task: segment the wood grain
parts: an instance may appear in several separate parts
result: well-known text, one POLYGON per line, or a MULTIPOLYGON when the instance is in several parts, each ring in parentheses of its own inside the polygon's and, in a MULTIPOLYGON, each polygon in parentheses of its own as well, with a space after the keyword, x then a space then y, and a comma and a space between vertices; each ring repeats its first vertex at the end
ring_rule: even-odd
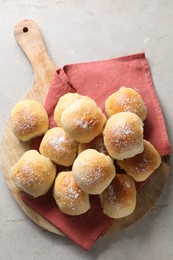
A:
MULTIPOLYGON (((49 87, 57 67, 52 61, 48 54, 39 29, 37 25, 32 20, 24 20, 16 25, 14 29, 14 35, 18 43, 28 58, 34 70, 34 83, 32 87, 28 92, 24 98, 31 98, 43 103, 49 87)), ((19 192, 14 185, 11 179, 11 168, 26 150, 30 149, 30 142, 24 143, 17 140, 17 139, 12 132, 9 119, 5 127, 1 145, 1 158, 3 171, 6 182, 14 198, 18 204, 25 213, 30 218, 37 224, 48 231, 61 235, 62 233, 37 213, 22 202, 19 196, 19 192)), ((161 193, 165 183, 169 170, 169 157, 164 157, 162 161, 161 165, 150 178, 143 188, 137 193, 137 205, 135 211, 129 216, 118 220, 114 220, 110 228, 102 235, 115 233, 128 227, 133 224, 146 214, 155 204, 161 193)))

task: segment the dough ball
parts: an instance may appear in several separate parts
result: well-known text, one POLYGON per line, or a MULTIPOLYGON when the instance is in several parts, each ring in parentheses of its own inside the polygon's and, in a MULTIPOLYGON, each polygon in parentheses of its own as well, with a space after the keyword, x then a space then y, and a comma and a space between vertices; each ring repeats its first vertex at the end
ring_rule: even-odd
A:
POLYGON ((83 143, 87 143, 94 139, 95 137, 101 133, 106 121, 106 117, 105 116, 100 109, 93 100, 89 99, 79 99, 73 104, 64 110, 61 116, 61 123, 63 128, 75 141, 83 143))
POLYGON ((93 149, 88 149, 79 154, 77 158, 75 160, 72 169, 74 179, 80 188, 86 192, 90 194, 100 194, 110 183, 115 176, 116 171, 112 160, 110 157, 103 154, 93 149))
POLYGON ((66 93, 68 94, 63 95, 59 100, 55 108, 54 113, 54 121, 56 122, 57 126, 62 126, 61 123, 61 115, 64 110, 72 104, 76 102, 78 100, 82 98, 86 99, 90 99, 89 97, 80 95, 76 93, 66 93))
POLYGON ((109 186, 104 190, 100 197, 101 197, 101 202, 104 214, 112 218, 116 219, 125 217, 129 215, 134 211, 136 204, 136 189, 135 184, 133 178, 126 174, 116 174, 115 178, 113 180, 109 186))
POLYGON ((147 115, 147 109, 142 99, 142 98, 138 92, 131 88, 121 87, 118 91, 109 96, 107 100, 105 102, 105 110, 107 114, 109 117, 117 113, 122 112, 131 112, 137 114, 143 121, 146 119, 147 115))
POLYGON ((66 166, 67 167, 72 165, 77 153, 78 147, 78 143, 71 138, 61 127, 56 127, 48 130, 43 138, 39 149, 41 154, 53 161, 55 163, 62 166, 66 166))
POLYGON ((141 119, 135 114, 130 112, 121 112, 112 116, 108 119, 107 123, 103 132, 105 146, 108 152, 112 158, 119 160, 123 160, 123 159, 132 157, 139 153, 143 152, 143 123, 141 119))
POLYGON ((123 169, 125 170, 127 174, 131 175, 134 179, 136 182, 145 181, 154 171, 154 170, 158 168, 161 162, 161 159, 159 154, 152 144, 149 142, 145 140, 144 141, 144 148, 143 152, 131 158, 123 160, 124 161, 117 161, 118 165, 123 169))
POLYGON ((26 152, 23 155, 13 167, 12 170, 12 178, 16 186, 20 188, 22 190, 34 197, 38 197, 48 192, 52 185, 56 176, 56 166, 47 158, 41 155, 35 150, 30 150, 26 152))
POLYGON ((104 155, 109 155, 104 144, 103 135, 101 134, 99 135, 92 140, 91 142, 87 143, 80 143, 79 146, 78 150, 78 154, 84 151, 85 150, 90 149, 94 149, 101 153, 106 154, 104 155))
POLYGON ((53 191, 53 195, 58 206, 60 210, 61 211, 66 214, 71 215, 79 215, 84 213, 90 209, 89 195, 79 188, 79 187, 76 183, 73 178, 72 171, 67 171, 69 172, 60 172, 56 178, 53 191))
POLYGON ((16 104, 14 108, 12 109, 11 114, 11 119, 12 129, 17 138, 23 142, 28 141, 37 136, 40 136, 44 134, 48 129, 48 117, 45 109, 43 105, 37 101, 28 99, 24 99, 16 104))

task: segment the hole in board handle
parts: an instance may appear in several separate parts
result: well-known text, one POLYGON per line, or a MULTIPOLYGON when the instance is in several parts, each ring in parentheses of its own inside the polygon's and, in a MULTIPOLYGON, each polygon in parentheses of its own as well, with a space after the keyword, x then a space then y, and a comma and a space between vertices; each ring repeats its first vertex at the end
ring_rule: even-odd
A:
POLYGON ((24 33, 28 32, 28 28, 26 27, 24 27, 23 30, 24 33))

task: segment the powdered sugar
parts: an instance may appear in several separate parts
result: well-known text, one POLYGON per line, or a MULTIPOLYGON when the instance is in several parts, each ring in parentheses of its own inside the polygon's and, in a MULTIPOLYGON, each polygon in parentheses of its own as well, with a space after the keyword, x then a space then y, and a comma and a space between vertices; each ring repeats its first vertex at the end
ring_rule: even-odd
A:
POLYGON ((68 202, 68 206, 71 208, 73 209, 71 210, 75 210, 75 208, 78 204, 79 202, 77 200, 81 193, 81 190, 76 188, 72 186, 70 186, 66 188, 65 193, 65 197, 68 202))
POLYGON ((82 166, 82 170, 80 178, 83 185, 88 186, 96 185, 97 184, 102 183, 104 179, 104 175, 102 167, 99 165, 97 165, 94 169, 90 167, 85 167, 83 168, 82 166))
POLYGON ((129 181, 125 181, 124 184, 125 188, 129 188, 128 189, 131 187, 131 183, 129 181))
POLYGON ((97 117, 93 117, 90 119, 88 119, 84 117, 83 119, 80 119, 75 122, 76 125, 83 129, 90 129, 94 127, 98 122, 99 121, 95 118, 97 117))
POLYGON ((117 146, 122 148, 125 147, 129 147, 127 146, 131 145, 136 142, 136 139, 135 134, 131 127, 129 125, 125 124, 120 124, 119 126, 112 129, 111 140, 111 142, 117 146))
POLYGON ((55 136, 50 136, 47 143, 48 143, 47 147, 47 151, 54 154, 55 155, 51 155, 54 156, 55 160, 58 160, 58 158, 63 157, 68 159, 70 159, 66 157, 70 156, 73 157, 73 153, 75 157, 75 154, 77 150, 77 142, 70 138, 65 135, 53 135, 55 136))
MULTIPOLYGON (((115 209, 122 210, 121 206, 124 201, 128 202, 126 201, 128 200, 127 195, 128 193, 131 188, 131 182, 127 178, 123 178, 123 180, 119 182, 120 181, 110 184, 108 187, 106 191, 107 194, 106 199, 107 199, 110 206, 111 207, 115 209)), ((125 174, 124 177, 126 177, 125 174)))
POLYGON ((121 208, 120 207, 120 206, 117 201, 116 195, 114 189, 112 185, 108 185, 110 186, 107 188, 108 195, 108 199, 111 207, 117 209, 121 208))
POLYGON ((33 169, 30 165, 27 164, 22 167, 16 176, 16 185, 21 188, 25 191, 30 187, 35 188, 41 185, 42 181, 41 180, 41 176, 39 172, 35 173, 33 169))
POLYGON ((120 136, 124 136, 125 134, 125 136, 129 135, 133 133, 131 128, 128 126, 126 125, 120 129, 116 129, 116 135, 120 136))
POLYGON ((65 144, 67 141, 65 137, 63 136, 55 136, 53 139, 52 136, 49 140, 50 145, 52 146, 57 150, 65 150, 64 142, 65 144))
POLYGON ((21 171, 22 172, 26 175, 29 175, 31 172, 33 175, 33 169, 27 164, 26 164, 22 166, 21 171))
POLYGON ((120 106, 122 106, 124 111, 128 112, 132 112, 138 114, 143 108, 143 104, 140 102, 139 102, 137 98, 132 96, 130 97, 126 96, 123 92, 123 94, 119 95, 118 102, 120 106))
POLYGON ((20 112, 16 118, 15 119, 14 123, 15 131, 21 133, 21 134, 25 134, 36 128, 36 127, 38 123, 34 117, 29 113, 27 111, 23 110, 24 111, 20 111, 20 112))
POLYGON ((85 121, 81 119, 77 121, 76 124, 77 125, 84 129, 88 129, 90 125, 90 121, 85 121))
POLYGON ((146 155, 148 154, 143 153, 138 156, 140 156, 140 160, 137 161, 137 163, 132 163, 130 166, 130 170, 134 172, 139 174, 143 174, 144 172, 148 172, 150 167, 151 164, 152 166, 152 162, 151 159, 146 155))

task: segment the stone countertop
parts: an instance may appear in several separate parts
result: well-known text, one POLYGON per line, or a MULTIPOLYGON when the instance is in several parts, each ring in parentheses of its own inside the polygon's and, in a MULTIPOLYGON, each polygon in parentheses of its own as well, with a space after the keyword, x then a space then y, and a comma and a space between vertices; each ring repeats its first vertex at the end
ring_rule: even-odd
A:
MULTIPOLYGON (((17 22, 27 18, 35 21, 40 28, 50 55, 57 66, 61 67, 65 64, 104 59, 141 52, 145 52, 147 58, 149 62, 156 91, 162 107, 170 140, 173 146, 173 93, 172 89, 173 75, 173 61, 172 57, 173 49, 173 0, 153 0, 149 1, 109 0, 70 0, 35 1, 11 0, 0 0, 0 76, 1 80, 0 87, 0 134, 2 134, 4 126, 8 118, 10 111, 17 101, 21 99, 33 83, 33 71, 29 62, 14 39, 13 29, 17 22)), ((60 259, 84 259, 104 259, 129 260, 133 259, 166 260, 172 259, 173 251, 173 227, 172 223, 173 209, 173 182, 172 168, 166 185, 155 207, 140 221, 126 230, 110 236, 99 239, 88 253, 84 251, 66 238, 45 231, 32 222, 18 207, 10 193, 6 184, 1 169, 0 180, 0 256, 1 260, 60 259)))

